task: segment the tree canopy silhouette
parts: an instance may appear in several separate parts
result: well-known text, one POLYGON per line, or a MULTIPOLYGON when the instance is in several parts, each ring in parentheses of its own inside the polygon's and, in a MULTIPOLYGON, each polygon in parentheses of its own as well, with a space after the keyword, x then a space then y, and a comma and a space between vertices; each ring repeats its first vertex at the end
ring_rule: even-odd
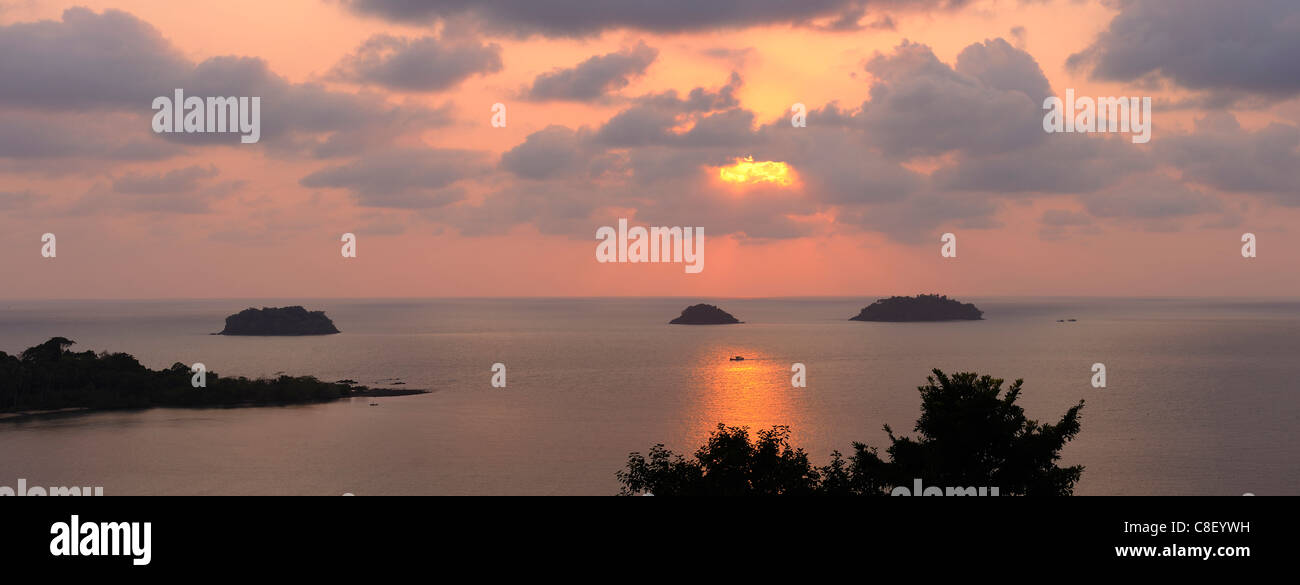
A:
POLYGON ((125 353, 74 352, 69 349, 75 342, 63 337, 54 337, 15 356, 0 351, 0 413, 78 408, 99 409, 166 406, 179 407, 205 407, 315 402, 355 396, 421 392, 383 390, 379 391, 347 381, 325 382, 310 376, 280 376, 269 379, 250 379, 243 377, 223 377, 212 371, 207 372, 205 388, 193 388, 190 367, 178 362, 164 370, 152 370, 143 365, 134 357, 125 353))
POLYGON ((747 428, 720 425, 689 460, 660 444, 651 448, 647 457, 633 451, 625 468, 617 473, 622 494, 694 495, 888 495, 895 486, 910 487, 917 478, 927 485, 952 488, 995 487, 1004 495, 1071 495, 1082 473, 1083 466, 1058 467, 1061 449, 1080 432, 1080 417, 1083 401, 1069 408, 1056 424, 1042 424, 1027 418, 1017 402, 1024 381, 1018 379, 1003 392, 1003 380, 974 373, 959 373, 949 376, 936 368, 920 388, 922 413, 915 426, 916 438, 896 436, 888 424, 884 426, 891 444, 886 450, 888 460, 882 459, 875 448, 856 442, 847 460, 839 451, 832 452, 829 465, 814 467, 803 450, 789 446, 789 427, 778 426, 757 433, 757 441, 751 441, 747 428))

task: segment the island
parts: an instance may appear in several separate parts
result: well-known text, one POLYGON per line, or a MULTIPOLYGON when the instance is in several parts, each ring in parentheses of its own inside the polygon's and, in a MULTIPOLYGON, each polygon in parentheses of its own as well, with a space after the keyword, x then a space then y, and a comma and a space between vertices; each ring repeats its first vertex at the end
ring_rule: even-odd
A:
POLYGON ((942 321, 957 320, 981 320, 983 312, 970 303, 962 303, 944 296, 932 294, 924 294, 913 297, 894 296, 886 299, 879 299, 861 310, 859 314, 849 319, 855 321, 902 322, 942 321))
POLYGON ((670 324, 705 325, 730 324, 742 323, 732 315, 714 305, 706 304, 697 304, 688 307, 683 310, 680 316, 670 321, 670 324))
POLYGON ((249 308, 226 318, 225 328, 218 335, 277 336, 326 335, 339 333, 333 322, 321 311, 309 311, 300 305, 278 308, 265 306, 261 309, 249 308))
POLYGON ((74 352, 69 349, 75 342, 63 337, 54 337, 15 356, 0 352, 0 420, 15 420, 34 415, 56 412, 163 407, 190 407, 201 408, 280 405, 321 402, 353 397, 372 397, 423 394, 429 391, 416 389, 369 388, 348 380, 325 382, 311 376, 279 375, 273 378, 224 377, 213 371, 204 372, 204 387, 194 387, 191 366, 178 362, 163 370, 151 370, 127 353, 74 352))

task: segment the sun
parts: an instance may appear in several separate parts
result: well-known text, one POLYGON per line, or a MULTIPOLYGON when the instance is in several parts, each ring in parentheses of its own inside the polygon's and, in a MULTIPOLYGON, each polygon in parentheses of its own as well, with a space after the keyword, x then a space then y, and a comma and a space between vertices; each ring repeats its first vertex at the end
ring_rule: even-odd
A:
POLYGON ((742 159, 737 158, 734 164, 719 168, 719 177, 723 182, 737 184, 760 184, 765 183, 786 186, 793 184, 794 178, 793 172, 789 165, 783 162, 775 161, 754 161, 752 156, 747 156, 742 159))

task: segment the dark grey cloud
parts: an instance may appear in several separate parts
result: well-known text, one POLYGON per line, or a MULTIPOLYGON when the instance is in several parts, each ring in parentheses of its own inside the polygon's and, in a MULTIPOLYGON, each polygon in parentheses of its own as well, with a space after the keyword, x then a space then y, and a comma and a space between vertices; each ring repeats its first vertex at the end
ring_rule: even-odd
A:
POLYGON ((928 46, 905 42, 891 54, 874 56, 865 66, 875 79, 870 100, 854 113, 830 107, 809 116, 818 122, 864 129, 870 142, 891 157, 949 155, 952 160, 932 173, 933 187, 942 191, 983 192, 991 196, 1025 196, 1041 194, 1071 194, 1095 192, 1112 185, 1130 175, 1151 170, 1157 165, 1147 150, 1132 146, 1126 137, 1074 134, 1047 134, 1042 130, 1043 100, 1053 92, 1039 65, 1030 54, 998 37, 963 48, 952 68, 938 60, 928 46))
POLYGON ((922 192, 897 201, 868 207, 863 206, 847 208, 836 218, 842 223, 882 233, 897 241, 909 244, 937 241, 938 232, 942 225, 952 224, 969 229, 984 229, 998 226, 992 218, 999 208, 999 203, 987 198, 965 194, 922 192))
POLYGON ((1027 29, 1023 26, 1018 25, 1011 28, 1009 32, 1010 35, 1014 41, 1013 46, 1020 49, 1025 49, 1027 41, 1027 29))
POLYGON ((754 114, 747 110, 736 108, 710 113, 695 112, 690 115, 656 106, 641 105, 628 108, 612 117, 595 132, 594 140, 605 147, 618 148, 639 147, 657 145, 673 145, 681 147, 749 147, 758 139, 753 130, 754 114), (682 125, 689 126, 688 130, 679 134, 673 130, 682 125))
MULTIPOLYGON (((1215 155, 1182 147, 1174 135, 1147 149, 1134 145, 1124 136, 1043 133, 1041 102, 1052 90, 1031 55, 998 38, 967 46, 951 66, 939 61, 928 47, 905 43, 888 55, 878 55, 867 66, 874 79, 872 99, 853 111, 832 103, 809 111, 807 128, 793 128, 785 116, 761 124, 733 99, 741 80, 735 75, 721 88, 643 95, 595 128, 550 127, 532 135, 502 158, 500 166, 527 181, 492 190, 480 203, 439 210, 467 233, 500 233, 516 223, 530 223, 542 231, 587 238, 593 224, 634 209, 636 221, 656 225, 705 225, 713 235, 732 234, 754 239, 799 237, 824 229, 854 228, 879 232, 905 243, 931 242, 943 230, 999 227, 998 214, 1009 200, 1043 196, 1073 197, 1084 211, 1048 210, 1041 218, 1040 236, 1049 239, 1101 232, 1101 221, 1132 222, 1147 230, 1178 230, 1191 220, 1206 225, 1223 223, 1228 214, 1219 195, 1185 184, 1199 169, 1191 164, 1179 178, 1179 167, 1197 160, 1211 161, 1215 155), (719 193, 715 169, 744 156, 789 163, 797 176, 798 190, 750 186, 740 198, 719 193), (914 158, 942 155, 942 159, 922 159, 938 168, 924 173, 909 168, 914 158), (835 218, 836 228, 810 219, 816 213, 835 218)), ((1270 163, 1261 174, 1275 188, 1295 175, 1282 175, 1295 151, 1291 125, 1245 134, 1234 124, 1219 123, 1223 147, 1270 163)), ((1236 159, 1224 157, 1224 172, 1236 159)))
POLYGON ((600 99, 629 85, 631 79, 642 75, 657 57, 659 51, 640 41, 635 47, 592 57, 571 68, 555 70, 539 75, 525 95, 528 99, 540 101, 552 100, 589 101, 600 99))
POLYGON ((755 117, 752 111, 738 108, 734 108, 698 117, 689 131, 681 135, 681 140, 685 146, 704 147, 741 147, 753 144, 756 139, 753 129, 755 117))
POLYGON ((1040 219, 1039 237, 1044 240, 1051 241, 1063 240, 1076 235, 1092 235, 1102 232, 1091 215, 1087 213, 1064 209, 1049 209, 1044 211, 1040 219))
POLYGON ((685 98, 680 97, 677 91, 673 89, 658 93, 638 97, 634 101, 639 105, 658 108, 669 111, 686 113, 695 112, 705 112, 737 107, 739 102, 735 95, 736 91, 743 85, 743 81, 738 73, 732 72, 727 82, 716 90, 697 87, 692 89, 685 98))
POLYGON ((889 31, 893 31, 896 30, 896 23, 893 17, 887 14, 877 18, 865 26, 869 29, 889 31))
MULTIPOLYGON (((147 130, 148 119, 117 113, 69 113, 59 114, 35 111, 0 111, 0 160, 11 159, 15 162, 14 170, 38 170, 60 174, 72 172, 74 167, 58 159, 99 159, 110 163, 118 161, 146 161, 166 159, 183 153, 184 149, 158 140, 147 130)), ((80 163, 75 167, 87 171, 98 171, 98 166, 80 163)))
POLYGON ((501 167, 521 177, 531 179, 544 179, 569 174, 586 164, 583 155, 584 146, 578 132, 563 126, 552 125, 528 136, 523 143, 504 153, 501 158, 501 167))
MULTIPOLYGON (((586 237, 593 221, 598 221, 606 209, 635 209, 638 221, 667 225, 705 225, 715 234, 734 234, 756 239, 797 237, 810 234, 819 223, 799 220, 814 213, 833 211, 840 224, 885 232, 892 238, 910 242, 928 239, 935 228, 950 224, 973 229, 993 226, 999 206, 987 193, 934 192, 931 178, 903 166, 874 132, 862 110, 850 113, 833 104, 809 112, 807 128, 793 128, 785 117, 758 126, 753 112, 737 106, 734 93, 743 81, 735 74, 719 89, 696 88, 683 95, 672 91, 642 96, 593 130, 551 127, 532 135, 502 158, 502 166, 520 177, 549 180, 551 196, 561 198, 565 212, 552 215, 540 207, 544 199, 532 189, 503 188, 487 198, 482 207, 458 206, 456 219, 484 230, 507 228, 487 225, 487 214, 500 220, 520 214, 546 232, 577 229, 570 235, 586 237), (799 192, 772 187, 748 187, 744 197, 724 197, 717 192, 716 169, 744 156, 790 163, 799 181, 799 192), (606 168, 598 181, 588 171, 598 162, 606 168), (524 198, 533 204, 508 205, 512 197, 524 198)), ((1041 113, 1033 100, 1047 93, 1047 83, 1031 58, 999 41, 989 41, 962 53, 962 73, 934 59, 928 48, 917 48, 915 63, 883 62, 878 70, 898 86, 936 78, 979 90, 982 96, 1004 97, 1030 111, 1033 131, 1041 135, 1041 113), (1034 74, 1017 79, 1016 70, 1034 74)), ((974 152, 1000 152, 982 147, 978 136, 970 136, 962 146, 974 152)), ((941 153, 947 146, 929 147, 941 153)), ((935 92, 950 87, 940 83, 935 92)))
POLYGON ((519 224, 530 224, 542 233, 588 239, 598 225, 616 225, 618 217, 629 217, 634 224, 653 225, 704 226, 712 237, 729 234, 755 239, 787 238, 807 235, 813 231, 808 224, 795 221, 791 216, 813 213, 817 207, 811 200, 790 197, 788 192, 758 189, 736 198, 719 197, 701 173, 691 173, 686 175, 664 176, 656 183, 648 185, 633 183, 604 184, 590 181, 563 180, 510 185, 492 193, 479 205, 460 205, 439 210, 437 215, 467 235, 500 234, 519 224))
POLYGON ((1127 136, 1115 135, 1054 134, 1030 148, 1012 151, 981 153, 975 148, 959 157, 954 164, 942 168, 933 173, 936 185, 946 190, 980 191, 1008 196, 1025 196, 1039 194, 1071 194, 1092 192, 1105 188, 1130 175, 1152 170, 1158 164, 1147 151, 1132 145, 1127 136))
MULTIPOLYGON (((790 192, 778 188, 758 187, 750 189, 741 197, 720 196, 700 173, 678 177, 666 178, 659 184, 633 187, 630 196, 642 203, 636 207, 636 221, 648 225, 704 226, 707 232, 715 235, 730 234, 746 239, 761 240, 801 237, 814 233, 815 223, 797 221, 796 218, 815 213, 820 207, 816 201, 807 198, 793 197, 790 192)), ((604 225, 611 225, 616 216, 606 212, 604 225)))
MULTIPOLYGON (((715 90, 698 87, 693 89, 683 98, 674 90, 641 96, 633 100, 634 105, 616 114, 597 130, 594 137, 596 141, 605 146, 619 148, 667 144, 673 142, 684 143, 671 129, 687 122, 689 118, 738 107, 739 101, 734 95, 743 82, 739 75, 733 71, 726 84, 715 90)), ((736 130, 737 114, 730 114, 729 117, 718 118, 707 124, 693 139, 705 141, 709 135, 716 136, 729 121, 731 130, 736 130)))
POLYGON ((1197 120, 1192 134, 1168 136, 1167 160, 1181 171, 1185 180, 1230 192, 1266 194, 1287 205, 1300 205, 1300 127, 1275 122, 1253 132, 1242 129, 1233 115, 1217 111, 1197 120))
MULTIPOLYGON (((383 95, 365 92, 351 93, 332 91, 317 83, 293 83, 274 73, 263 59, 235 57, 217 57, 206 60, 195 67, 185 88, 186 95, 207 96, 257 96, 261 98, 261 140, 258 144, 280 153, 305 155, 322 158, 360 154, 368 149, 384 147, 396 138, 450 123, 450 111, 406 103, 390 105, 383 95)), ((186 144, 225 144, 241 147, 237 134, 214 133, 202 134, 160 134, 168 140, 186 144)))
MULTIPOLYGON (((1224 212, 1224 206, 1218 197, 1187 186, 1175 180, 1158 175, 1143 175, 1111 188, 1080 197, 1088 212, 1097 217, 1120 218, 1130 218, 1142 220, 1161 220, 1203 214, 1224 212)), ((1157 224, 1163 232, 1166 224, 1157 224)))
POLYGON ((883 150, 895 156, 933 156, 956 150, 986 152, 1001 152, 1021 149, 1043 141, 1041 99, 1048 91, 1046 80, 1033 58, 999 38, 968 47, 959 56, 956 69, 940 62, 928 46, 905 41, 890 54, 877 54, 867 62, 866 69, 874 79, 869 99, 854 118, 883 150))
POLYGON ((366 213, 361 216, 362 223, 356 232, 368 235, 399 235, 405 233, 408 227, 408 221, 404 216, 393 214, 386 215, 373 213, 366 213))
POLYGON ((0 26, 0 100, 0 105, 45 109, 148 108, 151 99, 174 87, 173 81, 185 78, 193 66, 153 26, 125 12, 109 9, 99 15, 82 6, 65 10, 60 21, 49 20, 0 26))
POLYGON ((261 97, 261 139, 258 145, 279 153, 330 156, 349 154, 448 122, 448 112, 416 105, 390 106, 381 94, 333 92, 316 83, 292 83, 271 71, 263 59, 221 55, 196 64, 188 60, 151 25, 127 13, 110 9, 98 14, 84 8, 70 8, 59 19, 0 26, 0 116, 15 113, 66 117, 98 112, 109 114, 115 129, 88 139, 89 145, 72 144, 47 129, 46 135, 17 145, 6 132, 0 140, 0 157, 25 158, 98 155, 118 159, 163 157, 141 143, 158 142, 156 149, 178 148, 166 142, 194 145, 240 145, 238 133, 154 134, 150 124, 154 97, 173 96, 174 89, 183 89, 187 97, 261 97))
POLYGON ((219 175, 219 170, 214 166, 194 165, 157 174, 146 174, 132 171, 112 180, 112 190, 116 193, 145 195, 171 193, 183 193, 195 191, 201 182, 219 175))
POLYGON ((664 33, 782 24, 828 27, 851 30, 866 8, 877 10, 919 10, 960 8, 966 0, 803 0, 797 3, 784 0, 661 0, 653 3, 640 0, 552 0, 544 2, 533 0, 343 0, 345 5, 358 13, 410 24, 429 24, 441 20, 464 20, 485 30, 517 35, 541 34, 549 36, 586 36, 613 29, 631 29, 664 33))
POLYGON ((347 190, 359 205, 368 207, 423 208, 440 207, 464 198, 464 191, 454 184, 462 180, 483 175, 492 169, 487 154, 476 151, 453 149, 413 148, 371 153, 347 163, 330 166, 312 173, 300 180, 301 185, 311 188, 338 188, 347 190))
MULTIPOLYGON (((1033 57, 998 38, 967 46, 952 67, 939 61, 928 47, 905 43, 888 55, 879 55, 867 65, 874 78, 873 98, 854 111, 831 104, 809 111, 807 128, 792 128, 784 117, 757 126, 752 112, 730 103, 741 82, 737 75, 719 90, 694 89, 685 96, 672 92, 642 96, 593 130, 552 127, 533 135, 504 158, 501 165, 522 177, 547 180, 562 196, 566 213, 553 216, 529 204, 530 215, 543 231, 590 227, 574 218, 599 219, 604 209, 635 209, 639 218, 671 218, 684 214, 718 232, 757 238, 793 237, 810 233, 810 223, 798 220, 809 214, 830 212, 840 225, 881 232, 900 242, 928 242, 942 229, 983 229, 999 225, 996 217, 1006 200, 1044 195, 1075 196, 1086 213, 1053 210, 1043 215, 1044 237, 1097 232, 1093 218, 1137 222, 1146 229, 1175 230, 1188 218, 1220 218, 1225 211, 1218 196, 1185 185, 1160 172, 1177 150, 1139 148, 1122 136, 1046 135, 1042 130, 1042 100, 1053 92, 1033 57), (740 199, 721 198, 709 182, 715 168, 745 155, 789 163, 800 181, 799 196, 773 188, 751 189, 740 199), (938 168, 928 175, 905 166, 913 156, 945 155, 938 168), (596 159, 608 167, 599 182, 586 172, 596 159)), ((512 197, 524 197, 538 206, 544 200, 530 190, 502 189, 488 198, 484 209, 468 206, 459 210, 467 223, 485 209, 500 213, 512 197)), ((1290 153, 1287 135, 1278 129, 1267 145, 1290 153)))
MULTIPOLYGON (((889 54, 877 54, 865 66, 874 79, 870 99, 854 112, 832 103, 808 113, 809 128, 789 132, 786 120, 774 123, 766 134, 788 136, 804 142, 784 152, 822 200, 846 205, 894 202, 910 198, 924 204, 947 192, 964 197, 956 200, 969 214, 948 218, 966 221, 997 208, 967 203, 979 197, 1015 197, 1046 193, 1079 193, 1099 190, 1129 175, 1155 167, 1145 152, 1106 138, 1067 135, 1047 136, 1042 130, 1042 100, 1051 93, 1048 82, 1032 56, 1001 39, 991 39, 965 47, 953 67, 939 61, 927 46, 905 42, 889 54), (888 160, 945 154, 950 158, 928 178, 888 160), (920 195, 928 191, 935 193, 929 200, 920 195)), ((895 222, 921 218, 898 210, 893 215, 895 222)), ((927 227, 923 222, 910 224, 909 231, 927 227)))
POLYGON ((1092 223, 1092 219, 1086 214, 1070 210, 1062 209, 1047 209, 1042 215, 1040 220, 1045 226, 1067 227, 1088 225, 1092 223))
POLYGON ((98 183, 81 197, 63 210, 64 215, 86 215, 111 211, 190 214, 210 213, 212 204, 228 197, 244 187, 247 183, 241 180, 213 181, 221 172, 214 166, 192 165, 157 173, 130 171, 112 179, 108 184, 98 183))
POLYGON ((677 113, 660 108, 648 106, 636 106, 619 112, 600 127, 596 134, 596 140, 609 147, 633 147, 667 143, 671 138, 670 130, 677 124, 677 113))
POLYGON ((406 91, 433 91, 449 89, 472 76, 499 72, 503 68, 498 44, 482 44, 471 39, 447 40, 426 36, 413 39, 382 34, 369 37, 354 53, 343 58, 330 72, 331 78, 358 83, 379 85, 391 89, 406 91))
POLYGON ((13 211, 30 208, 37 203, 45 199, 45 196, 29 191, 26 190, 22 191, 0 191, 0 210, 9 211, 13 211))
POLYGON ((437 216, 468 235, 499 234, 520 223, 527 223, 544 233, 589 239, 594 225, 617 220, 609 217, 633 210, 634 221, 656 225, 703 225, 714 235, 734 234, 753 239, 794 237, 811 233, 810 223, 796 221, 798 216, 814 213, 821 204, 813 197, 793 196, 789 190, 762 187, 748 188, 744 197, 718 197, 715 167, 732 163, 738 156, 783 157, 785 148, 796 149, 795 144, 775 146, 754 127, 754 112, 735 107, 733 91, 742 81, 734 74, 721 89, 695 88, 683 95, 671 91, 631 99, 628 107, 594 129, 552 126, 534 133, 502 156, 500 166, 523 180, 492 189, 481 201, 439 209, 437 216))
POLYGON ((970 45, 958 54, 954 71, 968 75, 978 80, 987 87, 999 90, 1020 92, 1030 99, 1033 103, 1041 105, 1044 99, 1052 94, 1048 81, 1033 57, 1023 49, 1015 47, 1001 37, 970 45))
POLYGON ((701 176, 705 167, 727 164, 731 161, 732 149, 721 151, 684 148, 675 146, 648 146, 629 149, 623 170, 628 173, 628 186, 642 188, 672 189, 667 185, 678 182, 682 177, 697 178, 701 176))
POLYGON ((1119 3, 1120 12, 1089 47, 1070 56, 1067 63, 1070 67, 1089 70, 1093 78, 1132 82, 1154 77, 1166 79, 1186 88, 1197 90, 1241 92, 1278 97, 1290 97, 1300 93, 1300 3, 1293 0, 1129 0, 1119 3))
POLYGON ((455 227, 460 234, 471 236, 500 235, 521 224, 531 224, 541 233, 587 239, 593 232, 593 214, 600 205, 599 188, 590 182, 553 181, 523 182, 505 186, 489 194, 477 205, 458 205, 438 209, 435 213, 426 214, 429 218, 455 227))
POLYGON ((794 129, 784 118, 762 128, 766 148, 759 148, 757 156, 764 160, 782 160, 790 163, 810 196, 824 204, 856 206, 898 201, 925 188, 927 181, 923 176, 902 166, 872 146, 861 129, 847 124, 835 124, 839 112, 832 104, 820 109, 809 111, 809 127, 794 129))
MULTIPOLYGON (((735 106, 733 93, 742 81, 735 75, 720 89, 695 88, 683 96, 673 92, 643 96, 593 130, 552 126, 533 134, 502 157, 501 166, 519 177, 546 182, 498 189, 479 204, 446 210, 466 233, 501 233, 514 221, 531 223, 544 232, 588 237, 593 222, 605 221, 611 210, 635 209, 636 221, 658 225, 704 225, 715 235, 734 234, 750 239, 788 238, 808 235, 821 224, 799 219, 836 206, 859 208, 902 200, 922 190, 926 178, 883 156, 864 139, 865 131, 849 124, 815 124, 794 130, 785 118, 757 127, 754 112, 735 106), (719 196, 716 169, 744 156, 786 162, 794 167, 802 185, 799 191, 769 186, 749 186, 743 197, 719 196), (559 209, 546 207, 552 199, 559 209)), ((983 207, 962 215, 962 220, 976 221, 983 207)), ((816 110, 809 118, 821 120, 816 110)))

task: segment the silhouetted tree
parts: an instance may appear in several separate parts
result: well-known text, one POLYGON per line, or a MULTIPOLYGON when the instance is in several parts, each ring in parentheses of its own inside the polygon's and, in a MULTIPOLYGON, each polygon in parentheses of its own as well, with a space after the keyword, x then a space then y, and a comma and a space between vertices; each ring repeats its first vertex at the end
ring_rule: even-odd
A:
POLYGON ((945 487, 996 487, 1004 495, 1070 495, 1083 470, 1083 466, 1058 467, 1060 449, 1080 431, 1079 415, 1084 401, 1068 409, 1057 424, 1042 424, 1028 419, 1016 403, 1023 381, 1018 379, 1003 393, 1003 380, 971 373, 948 375, 936 369, 921 388, 922 413, 915 426, 919 438, 897 437, 887 424, 884 428, 891 441, 887 461, 880 458, 877 450, 862 443, 853 443, 854 453, 846 460, 838 450, 832 453, 829 465, 814 468, 803 450, 788 445, 789 428, 781 425, 758 433, 758 441, 751 443, 747 429, 720 424, 690 461, 658 444, 649 451, 649 458, 631 452, 626 469, 617 472, 622 494, 652 493, 656 495, 888 495, 894 486, 911 487, 914 479, 921 479, 925 485, 945 487))
MULTIPOLYGON (((1023 381, 1018 379, 1003 393, 1003 380, 973 373, 959 373, 949 377, 937 368, 920 389, 922 400, 922 413, 915 426, 918 438, 896 437, 887 424, 885 428, 892 443, 888 450, 892 462, 884 468, 895 485, 904 485, 917 478, 939 486, 997 486, 1005 495, 1070 495, 1083 470, 1082 466, 1058 467, 1060 449, 1080 432, 1079 414, 1084 401, 1070 408, 1056 424, 1043 424, 1027 419, 1022 408, 1014 403, 1020 394, 1023 381)), ((865 446, 854 445, 860 452, 865 446)))
POLYGON ((789 429, 782 425, 758 432, 758 440, 751 443, 747 428, 720 425, 696 454, 694 460, 688 461, 657 444, 650 451, 648 460, 634 452, 629 457, 628 467, 617 474, 624 486, 622 492, 626 495, 649 492, 658 495, 777 495, 814 494, 818 489, 819 475, 802 449, 792 449, 788 443, 789 429))
POLYGON ((74 342, 62 337, 54 338, 23 351, 18 358, 0 351, 0 411, 48 410, 73 407, 96 408, 142 408, 154 406, 228 406, 254 404, 282 404, 331 400, 368 390, 355 384, 323 382, 313 377, 282 376, 272 379, 227 378, 211 371, 207 372, 206 387, 197 389, 192 386, 189 366, 177 362, 165 370, 151 370, 127 353, 72 352, 68 349, 74 342))
POLYGON ((21 359, 26 362, 39 361, 53 361, 58 360, 69 347, 76 342, 63 337, 53 337, 47 341, 36 346, 24 350, 21 355, 21 359))

